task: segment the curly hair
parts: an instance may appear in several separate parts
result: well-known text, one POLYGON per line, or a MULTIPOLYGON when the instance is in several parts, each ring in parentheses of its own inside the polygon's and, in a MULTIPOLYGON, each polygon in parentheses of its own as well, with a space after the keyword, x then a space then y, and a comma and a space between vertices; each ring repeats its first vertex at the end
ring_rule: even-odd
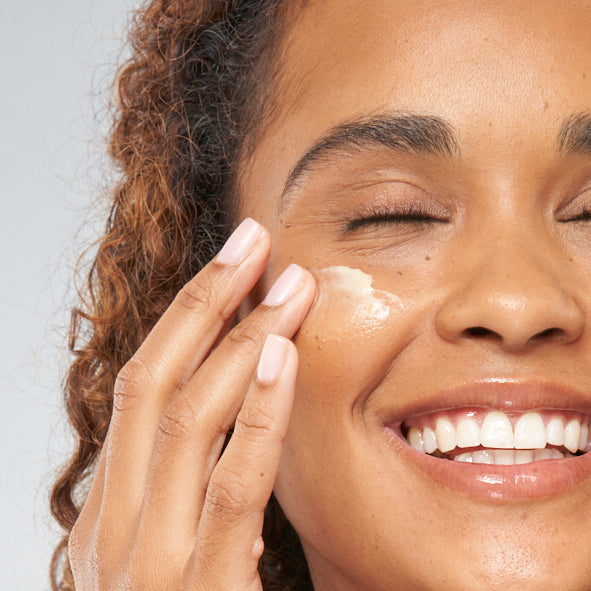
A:
MULTIPOLYGON (((68 417, 77 437, 76 448, 52 489, 51 513, 66 531, 51 560, 51 578, 53 591, 75 589, 67 554, 68 536, 78 516, 108 430, 112 409, 112 393, 117 373, 130 358, 181 287, 210 260, 225 241, 234 222, 238 161, 250 150, 263 121, 270 115, 273 98, 273 83, 287 12, 283 0, 153 0, 134 13, 129 40, 132 53, 118 73, 116 91, 116 107, 108 151, 120 175, 112 192, 108 220, 80 294, 80 305, 73 310, 69 338, 73 360, 63 386, 68 417)), ((265 549, 259 567, 265 591, 280 591, 313 589, 298 537, 272 496, 266 511, 264 529, 265 549)))

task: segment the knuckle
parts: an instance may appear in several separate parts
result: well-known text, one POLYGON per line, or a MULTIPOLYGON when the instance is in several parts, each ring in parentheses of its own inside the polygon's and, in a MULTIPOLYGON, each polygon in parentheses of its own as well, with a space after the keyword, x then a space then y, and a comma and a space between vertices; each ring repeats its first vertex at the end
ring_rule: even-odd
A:
POLYGON ((135 405, 141 393, 147 389, 155 380, 146 363, 136 354, 123 366, 117 375, 114 386, 114 405, 116 410, 125 410, 135 405))
POLYGON ((232 343, 240 347, 245 346, 249 351, 254 349, 258 351, 263 343, 266 333, 258 327, 249 323, 243 323, 238 325, 228 333, 227 337, 230 341, 232 343))
POLYGON ((157 436, 159 445, 163 445, 169 440, 175 440, 185 438, 190 430, 190 429, 186 421, 181 417, 177 417, 165 411, 160 418, 158 425, 158 431, 157 436))
POLYGON ((252 440, 265 439, 279 435, 278 423, 272 413, 267 409, 263 407, 251 405, 247 405, 242 408, 236 420, 235 433, 252 440))
POLYGON ((212 478, 209 484, 207 495, 207 501, 210 507, 218 514, 227 521, 235 521, 248 512, 251 505, 251 499, 250 486, 241 475, 227 469, 220 469, 219 466, 217 472, 212 478))
POLYGON ((185 439, 191 435, 195 430, 195 426, 199 419, 200 413, 198 406, 187 396, 181 395, 172 402, 163 412, 159 419, 157 427, 157 437, 156 444, 158 448, 165 447, 167 443, 172 440, 185 439))
POLYGON ((191 422, 192 422, 188 416, 180 414, 181 415, 168 411, 164 411, 159 420, 158 425, 158 431, 157 436, 159 445, 166 444, 167 441, 172 440, 176 440, 186 438, 191 431, 191 422))
POLYGON ((207 313, 215 312, 216 308, 215 304, 217 300, 217 292, 208 274, 200 274, 185 284, 178 293, 175 299, 177 304, 181 307, 199 315, 207 313))

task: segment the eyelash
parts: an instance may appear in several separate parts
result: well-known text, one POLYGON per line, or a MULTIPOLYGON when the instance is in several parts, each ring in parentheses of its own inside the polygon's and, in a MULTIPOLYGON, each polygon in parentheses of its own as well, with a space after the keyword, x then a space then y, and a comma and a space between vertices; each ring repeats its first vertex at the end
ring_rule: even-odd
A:
POLYGON ((575 216, 571 218, 564 220, 560 220, 558 221, 567 222, 587 222, 591 221, 591 209, 584 208, 580 213, 579 213, 575 216))
POLYGON ((418 225, 434 223, 446 223, 448 220, 442 217, 435 215, 427 209, 413 202, 401 204, 395 207, 387 208, 373 206, 367 214, 354 217, 348 220, 347 227, 347 231, 353 231, 367 226, 387 224, 405 224, 418 225))
POLYGON ((591 204, 590 200, 591 192, 591 188, 588 187, 580 192, 571 200, 566 205, 559 208, 556 219, 561 223, 568 223, 572 222, 584 224, 591 222, 591 204))

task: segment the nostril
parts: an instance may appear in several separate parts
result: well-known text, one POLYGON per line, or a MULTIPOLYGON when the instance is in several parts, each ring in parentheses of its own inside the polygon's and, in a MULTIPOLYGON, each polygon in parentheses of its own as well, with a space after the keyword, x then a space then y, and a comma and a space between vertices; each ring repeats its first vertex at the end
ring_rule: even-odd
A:
POLYGON ((562 329, 558 328, 550 328, 544 330, 537 334, 531 339, 537 340, 558 339, 566 337, 566 332, 562 329))
MULTIPOLYGON (((508 344, 512 342, 507 337, 511 335, 502 335, 492 330, 482 326, 474 326, 466 328, 462 332, 462 336, 466 338, 474 338, 504 341, 508 344)), ((531 344, 541 342, 552 341, 565 339, 568 336, 566 331, 560 328, 555 327, 546 329, 535 334, 527 340, 531 344)))
POLYGON ((492 336, 500 338, 498 334, 491 330, 487 328, 480 326, 473 327, 469 327, 463 331, 464 336, 471 337, 487 337, 492 336))

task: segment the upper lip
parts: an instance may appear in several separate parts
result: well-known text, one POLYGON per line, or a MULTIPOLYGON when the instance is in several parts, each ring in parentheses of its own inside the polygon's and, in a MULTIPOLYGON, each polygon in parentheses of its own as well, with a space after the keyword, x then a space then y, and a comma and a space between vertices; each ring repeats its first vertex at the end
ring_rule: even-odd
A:
POLYGON ((583 392, 569 385, 532 379, 488 378, 430 393, 400 406, 396 410, 390 409, 386 417, 386 425, 399 424, 411 416, 463 407, 482 407, 505 411, 521 412, 545 409, 569 410, 591 415, 591 394, 583 392))

